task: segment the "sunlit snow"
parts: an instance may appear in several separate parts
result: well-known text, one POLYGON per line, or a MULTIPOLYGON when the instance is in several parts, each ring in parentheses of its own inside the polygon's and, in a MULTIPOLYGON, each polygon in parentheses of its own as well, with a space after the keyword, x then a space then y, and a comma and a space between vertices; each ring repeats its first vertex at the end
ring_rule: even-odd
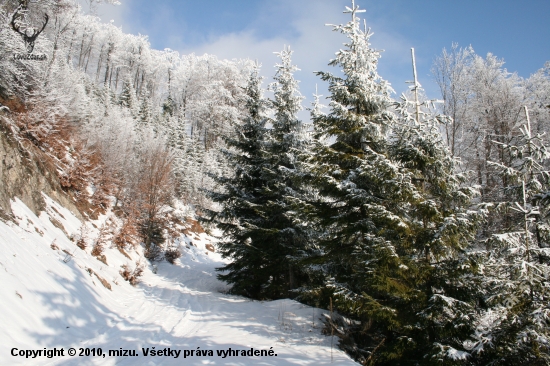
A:
POLYGON ((215 269, 224 263, 218 254, 207 251, 205 245, 213 240, 205 234, 188 238, 182 246, 183 257, 174 266, 164 262, 158 264, 157 274, 153 274, 151 264, 146 268, 142 283, 133 288, 119 276, 120 265, 140 261, 141 250, 131 252, 132 262, 115 249, 106 249, 107 266, 76 246, 67 236, 77 232, 81 221, 46 196, 47 208, 38 218, 18 199, 11 205, 20 225, 0 222, 0 279, 1 285, 0 320, 0 365, 7 365, 209 365, 313 365, 332 364, 344 365, 356 364, 340 350, 331 348, 331 339, 320 334, 323 311, 289 300, 262 302, 225 294, 226 285, 216 279, 215 269), (64 357, 28 359, 10 356, 11 349, 27 350, 52 349, 59 348, 102 348, 103 352, 122 349, 139 351, 138 357, 64 357), (277 357, 218 357, 215 350, 236 350, 259 349, 276 351, 277 357), (182 350, 178 359, 171 356, 155 357, 143 356, 142 348, 182 350), (184 357, 183 350, 212 350, 215 356, 184 357), (88 267, 111 284, 112 291, 104 287, 96 277, 89 274, 88 267), (65 233, 53 224, 51 218, 61 223, 65 233))

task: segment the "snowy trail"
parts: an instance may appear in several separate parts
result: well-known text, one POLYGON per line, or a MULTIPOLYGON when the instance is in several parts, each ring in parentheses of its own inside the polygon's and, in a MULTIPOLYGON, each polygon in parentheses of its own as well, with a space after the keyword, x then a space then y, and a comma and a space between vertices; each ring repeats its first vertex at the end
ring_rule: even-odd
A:
MULTIPOLYGON (((0 223, 0 325, 0 365, 296 365, 316 365, 331 364, 331 339, 320 334, 322 311, 288 300, 261 302, 221 293, 227 286, 216 279, 215 269, 223 263, 218 254, 207 252, 204 245, 210 240, 205 234, 193 239, 194 246, 186 246, 178 264, 159 263, 157 275, 149 268, 145 270, 142 283, 135 287, 122 280, 118 272, 120 265, 129 262, 116 250, 108 251, 108 267, 78 248, 50 221, 51 211, 36 218, 19 200, 14 205, 14 211, 19 218, 19 226, 0 223), (21 350, 61 348, 101 348, 105 353, 109 350, 136 350, 140 356, 72 357, 39 358, 31 359, 11 356, 12 347, 21 350), (272 348, 277 357, 239 356, 223 358, 217 355, 217 350, 245 350, 249 349, 266 350, 272 348), (182 351, 177 359, 172 356, 152 357, 143 355, 142 348, 168 349, 182 351), (95 277, 89 275, 85 268, 90 268, 111 283, 113 291, 104 288, 95 277), (184 350, 213 350, 213 356, 184 357, 184 350), (66 255, 63 249, 75 255, 65 264, 66 255), (54 239, 60 250, 53 250, 50 245, 54 239)), ((62 214, 56 218, 70 234, 80 225, 70 213, 53 202, 49 203, 62 214)), ((334 348, 332 365, 356 365, 347 356, 334 348)))

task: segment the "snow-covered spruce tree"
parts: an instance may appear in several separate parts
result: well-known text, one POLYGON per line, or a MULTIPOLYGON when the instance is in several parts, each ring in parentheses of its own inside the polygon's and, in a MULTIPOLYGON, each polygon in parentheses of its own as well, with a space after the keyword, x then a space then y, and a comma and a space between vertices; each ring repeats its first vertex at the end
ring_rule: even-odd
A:
POLYGON ((409 233, 398 253, 411 271, 412 279, 416 293, 408 308, 400 311, 409 324, 401 330, 401 337, 409 337, 411 349, 406 356, 421 364, 463 364, 472 357, 467 346, 472 339, 479 302, 483 296, 479 254, 473 245, 476 231, 485 214, 484 210, 470 211, 466 209, 477 191, 464 185, 465 178, 456 172, 455 161, 443 140, 440 131, 441 123, 448 123, 448 117, 434 114, 432 101, 422 102, 418 122, 408 110, 414 110, 415 104, 402 97, 402 101, 396 104, 399 117, 390 137, 390 156, 407 170, 415 187, 416 195, 408 204, 408 225, 409 233))
POLYGON ((143 140, 143 135, 145 131, 149 129, 152 123, 154 114, 152 109, 151 102, 150 98, 145 94, 147 93, 142 93, 140 102, 138 115, 136 121, 134 128, 137 136, 138 143, 143 140))
POLYGON ((292 290, 302 285, 305 278, 297 261, 303 254, 307 239, 307 229, 293 210, 293 199, 301 195, 300 188, 296 181, 295 177, 301 173, 297 171, 296 159, 305 143, 301 134, 302 123, 298 120, 296 113, 302 109, 301 104, 302 97, 298 90, 298 82, 294 79, 293 74, 298 68, 291 63, 292 52, 289 47, 276 54, 281 58, 281 63, 276 65, 277 71, 270 88, 274 93, 274 98, 271 102, 274 115, 266 147, 266 160, 262 173, 266 183, 260 192, 267 200, 267 204, 261 208, 263 216, 267 219, 262 244, 271 268, 271 276, 268 283, 264 284, 265 294, 271 298, 294 297, 292 290))
POLYGON ((267 131, 266 126, 267 118, 266 114, 267 102, 262 95, 259 65, 255 66, 246 87, 246 105, 247 112, 242 123, 235 122, 235 134, 225 138, 229 148, 224 151, 229 163, 235 165, 234 175, 227 177, 220 176, 214 177, 224 191, 210 191, 206 193, 212 201, 221 205, 221 211, 205 210, 205 216, 222 230, 222 239, 219 244, 220 251, 223 256, 232 260, 229 264, 219 269, 219 278, 233 285, 232 293, 241 294, 254 298, 268 298, 265 288, 274 272, 270 260, 269 248, 262 245, 266 233, 267 219, 263 214, 262 209, 267 204, 268 198, 262 193, 266 185, 263 170, 267 163, 265 149, 267 131))
POLYGON ((223 208, 215 220, 229 238, 221 244, 223 256, 232 258, 233 262, 219 270, 229 273, 218 276, 233 285, 233 292, 257 298, 279 298, 293 296, 293 289, 302 285, 304 276, 296 261, 302 254, 306 240, 306 232, 302 224, 291 211, 293 198, 300 194, 299 187, 293 184, 296 173, 296 156, 301 144, 300 136, 301 123, 295 115, 301 108, 301 99, 293 73, 297 69, 291 62, 292 52, 288 48, 277 54, 281 59, 281 63, 276 65, 277 71, 274 82, 270 86, 274 93, 274 99, 269 103, 261 98, 257 69, 252 76, 247 89, 247 102, 248 114, 243 125, 237 125, 237 138, 225 141, 235 150, 227 153, 228 160, 238 168, 233 178, 216 178, 227 191, 223 194, 209 194, 213 201, 221 203, 223 208), (267 120, 263 111, 269 105, 274 110, 271 130, 264 127, 267 120))
POLYGON ((139 102, 136 95, 136 92, 130 80, 125 80, 123 87, 118 99, 118 103, 122 106, 128 108, 133 118, 139 118, 140 109, 139 102))
POLYGON ((541 135, 532 133, 527 108, 525 108, 526 123, 521 127, 520 132, 511 144, 500 144, 502 153, 508 157, 510 164, 492 163, 500 172, 503 181, 508 183, 504 188, 503 196, 509 199, 505 202, 499 202, 500 209, 498 213, 508 225, 503 232, 492 235, 488 240, 486 271, 487 302, 490 306, 477 323, 476 341, 471 344, 472 352, 479 364, 487 365, 498 364, 515 364, 548 365, 550 361, 550 228, 548 219, 550 212, 550 174, 548 167, 550 152, 541 135))
POLYGON ((469 218, 459 209, 469 195, 458 191, 458 180, 453 174, 453 162, 435 130, 401 122, 392 111, 391 88, 377 73, 378 52, 369 45, 370 32, 361 30, 356 14, 359 10, 352 1, 352 8, 347 8, 353 19, 345 25, 334 26, 334 30, 342 33, 350 39, 329 64, 342 68, 343 77, 320 71, 321 78, 329 83, 330 113, 314 116, 316 139, 326 139, 327 143, 318 143, 307 164, 313 175, 312 184, 320 198, 310 204, 315 207, 311 219, 322 234, 318 239, 319 255, 305 260, 311 270, 318 269, 319 283, 304 294, 305 299, 315 297, 325 306, 332 297, 335 309, 361 323, 350 328, 342 345, 359 360, 372 364, 415 364, 438 363, 430 356, 438 354, 437 344, 454 349, 461 346, 460 341, 448 343, 462 333, 469 334, 470 328, 465 329, 472 306, 460 297, 469 300, 466 288, 459 287, 455 294, 451 290, 463 274, 472 271, 468 259, 459 256, 474 228, 469 218), (446 301, 454 305, 450 321, 443 321, 449 308, 446 301), (455 268, 461 262, 465 267, 455 268), (450 277, 444 282, 443 274, 450 277))

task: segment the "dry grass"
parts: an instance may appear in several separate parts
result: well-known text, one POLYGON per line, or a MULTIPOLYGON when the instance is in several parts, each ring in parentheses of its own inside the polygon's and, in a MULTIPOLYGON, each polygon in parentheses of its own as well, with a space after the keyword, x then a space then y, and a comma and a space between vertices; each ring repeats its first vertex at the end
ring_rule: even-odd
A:
POLYGON ((96 277, 104 287, 112 291, 112 287, 109 282, 100 276, 94 271, 90 268, 87 268, 87 270, 90 275, 90 276, 95 275, 96 277))
POLYGON ((82 238, 80 238, 77 242, 76 244, 80 249, 85 250, 87 248, 87 244, 85 240, 82 238))
POLYGON ((192 234, 198 234, 205 233, 205 231, 198 221, 193 219, 188 218, 187 220, 186 218, 186 224, 187 228, 185 229, 184 229, 183 233, 189 236, 192 234))

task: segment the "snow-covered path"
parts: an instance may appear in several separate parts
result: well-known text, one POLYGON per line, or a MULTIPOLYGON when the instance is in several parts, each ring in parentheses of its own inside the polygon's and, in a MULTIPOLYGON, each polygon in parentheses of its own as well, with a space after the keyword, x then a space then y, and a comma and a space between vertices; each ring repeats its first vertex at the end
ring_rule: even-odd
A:
POLYGON ((322 311, 288 300, 261 302, 224 294, 225 284, 216 279, 214 268, 222 264, 220 256, 204 249, 208 239, 205 234, 193 239, 193 245, 184 246, 184 255, 177 265, 159 263, 157 274, 153 274, 150 267, 145 270, 142 283, 135 287, 122 280, 118 272, 120 265, 130 262, 114 249, 107 252, 108 266, 76 247, 51 221, 52 215, 69 233, 80 225, 70 213, 51 201, 48 206, 56 208, 37 217, 20 202, 14 203, 14 211, 19 218, 19 226, 0 223, 0 365, 7 365, 245 365, 320 365, 324 364, 355 365, 348 357, 336 348, 331 351, 331 339, 320 334, 322 311), (64 348, 64 356, 28 358, 10 355, 24 350, 44 350, 64 348), (242 356, 241 350, 273 350, 274 356, 242 356), (170 350, 173 354, 164 356, 144 356, 143 348, 152 350, 170 350), (105 356, 78 356, 80 349, 100 349, 105 356), (109 356, 108 350, 129 350, 137 352, 137 356, 109 356), (112 291, 103 287, 96 276, 88 274, 88 267, 111 283, 112 291), (217 350, 239 350, 238 356, 218 356, 217 350), (77 349, 77 356, 68 356, 67 352, 70 347, 77 349), (63 249, 75 255, 69 261, 63 249), (58 249, 52 249, 50 245, 54 240, 58 249), (204 351, 212 351, 210 355, 202 355, 204 351), (197 349, 202 351, 200 356, 196 356, 197 349))

